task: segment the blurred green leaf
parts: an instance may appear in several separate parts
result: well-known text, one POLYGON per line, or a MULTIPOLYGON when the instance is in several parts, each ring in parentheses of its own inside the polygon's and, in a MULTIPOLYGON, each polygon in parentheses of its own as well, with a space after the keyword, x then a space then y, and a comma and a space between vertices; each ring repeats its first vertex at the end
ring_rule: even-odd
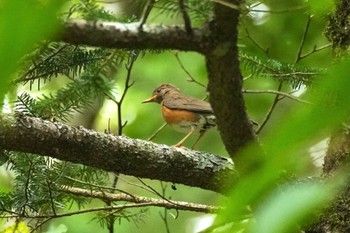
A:
POLYGON ((311 11, 311 14, 318 16, 328 15, 330 13, 328 12, 334 11, 336 1, 324 0, 325 1, 315 0, 308 0, 311 11))
POLYGON ((69 230, 68 229, 64 224, 61 224, 57 226, 53 225, 50 225, 49 229, 44 233, 65 233, 69 230))
MULTIPOLYGON (((262 210, 262 204, 277 190, 281 191, 279 185, 290 182, 289 180, 284 179, 285 175, 297 174, 303 171, 306 167, 306 160, 308 156, 306 152, 308 148, 320 139, 331 133, 333 129, 341 124, 350 114, 350 99, 348 95, 348 88, 350 85, 350 79, 347 77, 349 72, 349 59, 345 59, 331 67, 327 75, 314 87, 308 90, 307 99, 314 104, 308 105, 304 105, 290 111, 284 116, 284 120, 273 128, 270 133, 261 139, 261 145, 263 145, 264 154, 257 148, 250 147, 243 152, 239 157, 238 163, 246 167, 240 171, 242 176, 238 182, 232 189, 230 199, 227 203, 227 210, 219 218, 219 222, 236 221, 241 221, 243 215, 247 213, 247 206, 249 206, 254 210, 259 209, 260 213, 266 213, 271 216, 274 209, 274 222, 280 215, 281 221, 288 216, 289 220, 300 219, 300 216, 305 216, 314 211, 314 208, 304 208, 304 204, 288 208, 279 209, 275 207, 281 204, 282 200, 287 201, 287 197, 290 197, 290 203, 298 201, 301 203, 309 203, 309 207, 320 206, 325 205, 328 197, 335 192, 325 189, 320 193, 321 186, 306 186, 300 189, 295 186, 289 186, 294 188, 288 189, 289 195, 284 197, 277 195, 274 200, 270 200, 271 204, 267 206, 266 210, 262 210), (283 215, 279 214, 283 211, 283 215)), ((284 231, 266 230, 258 232, 282 232, 284 231)), ((291 222, 286 222, 286 225, 281 225, 279 229, 283 229, 291 222)))
POLYGON ((300 227, 299 223, 304 223, 310 218, 312 213, 324 207, 324 203, 328 202, 332 196, 335 196, 337 190, 334 184, 330 184, 326 185, 318 183, 308 183, 304 184, 291 185, 283 188, 283 192, 272 195, 266 202, 262 204, 261 209, 257 211, 256 217, 256 221, 250 232, 259 233, 276 232, 281 233, 286 232, 296 232, 297 228, 300 227))
POLYGON ((18 66, 18 62, 23 55, 28 52, 41 40, 45 39, 57 29, 58 24, 57 13, 64 1, 60 0, 48 1, 28 0, 24 1, 20 0, 3 0, 0 4, 0 55, 0 68, 1 72, 0 83, 0 101, 1 103, 9 87, 9 83, 11 76, 18 66))

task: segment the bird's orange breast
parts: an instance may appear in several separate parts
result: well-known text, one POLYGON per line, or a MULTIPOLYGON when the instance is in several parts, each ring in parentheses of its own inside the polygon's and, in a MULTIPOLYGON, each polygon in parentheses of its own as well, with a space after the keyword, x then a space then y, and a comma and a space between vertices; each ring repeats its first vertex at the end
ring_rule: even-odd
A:
POLYGON ((162 113, 164 118, 167 123, 171 125, 176 124, 178 124, 185 121, 190 122, 194 122, 198 120, 199 116, 195 113, 189 112, 191 111, 172 109, 168 108, 164 106, 162 106, 162 113))

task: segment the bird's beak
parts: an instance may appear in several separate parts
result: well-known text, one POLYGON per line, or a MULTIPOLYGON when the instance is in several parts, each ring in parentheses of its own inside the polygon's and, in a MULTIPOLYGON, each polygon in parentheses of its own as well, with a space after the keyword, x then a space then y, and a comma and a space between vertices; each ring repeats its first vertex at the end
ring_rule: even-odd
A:
POLYGON ((144 103, 155 102, 155 100, 157 96, 158 95, 155 95, 141 102, 144 103))

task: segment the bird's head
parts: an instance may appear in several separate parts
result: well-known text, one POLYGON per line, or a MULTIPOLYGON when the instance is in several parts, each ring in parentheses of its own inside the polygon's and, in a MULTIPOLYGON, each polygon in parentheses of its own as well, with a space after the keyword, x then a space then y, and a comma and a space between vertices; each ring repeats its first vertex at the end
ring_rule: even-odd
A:
POLYGON ((168 84, 162 84, 153 90, 152 97, 151 97, 143 101, 142 103, 147 103, 152 102, 161 103, 164 99, 166 95, 167 95, 171 92, 179 92, 179 89, 172 85, 168 84))

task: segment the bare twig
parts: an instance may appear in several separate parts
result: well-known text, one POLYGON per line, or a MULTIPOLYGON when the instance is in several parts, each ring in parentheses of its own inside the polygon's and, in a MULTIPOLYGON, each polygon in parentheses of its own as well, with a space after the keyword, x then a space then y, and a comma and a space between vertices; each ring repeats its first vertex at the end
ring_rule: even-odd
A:
POLYGON ((36 232, 37 228, 38 229, 46 223, 51 220, 53 219, 51 218, 45 218, 47 219, 42 219, 39 221, 37 221, 37 223, 35 227, 32 228, 34 229, 31 229, 30 233, 32 233, 36 232))
POLYGON ((158 196, 166 201, 171 202, 169 203, 177 204, 175 203, 174 203, 169 199, 165 197, 165 193, 160 193, 152 187, 147 184, 139 178, 137 178, 141 183, 154 193, 158 196))
POLYGON ((22 206, 22 214, 25 214, 26 210, 26 207, 29 201, 29 185, 32 174, 32 170, 34 166, 33 162, 32 161, 27 154, 26 157, 29 161, 29 168, 27 172, 28 172, 26 177, 25 188, 24 186, 25 201, 23 205, 22 206))
POLYGON ((41 215, 29 215, 15 214, 4 216, 1 217, 5 219, 16 218, 39 219, 45 219, 49 218, 50 219, 66 217, 76 215, 94 212, 104 211, 119 210, 125 209, 128 208, 136 208, 150 206, 150 204, 148 203, 133 203, 129 204, 119 205, 116 206, 98 207, 81 210, 68 212, 56 214, 56 215, 45 214, 41 215))
POLYGON ((153 140, 165 127, 167 124, 165 123, 161 125, 149 138, 146 139, 149 141, 153 140))
MULTIPOLYGON (((62 187, 62 191, 64 191, 68 193, 86 197, 95 198, 103 200, 116 201, 122 201, 131 202, 137 204, 142 204, 143 207, 148 206, 153 206, 162 207, 170 209, 175 209, 189 211, 207 213, 214 213, 222 209, 221 207, 206 205, 187 202, 177 201, 171 201, 171 202, 154 198, 145 197, 139 196, 135 196, 131 197, 128 195, 122 194, 115 194, 111 193, 94 191, 74 187, 70 187, 64 186, 66 187, 62 187)), ((125 208, 130 206, 125 205, 124 209, 125 208)))
POLYGON ((249 94, 273 94, 286 97, 287 98, 294 100, 298 102, 307 104, 311 104, 311 102, 304 100, 301 99, 287 93, 279 91, 273 90, 244 90, 241 92, 249 94))
POLYGON ((50 201, 52 211, 55 216, 56 214, 56 212, 54 203, 54 199, 52 193, 51 185, 50 181, 46 180, 46 183, 49 191, 50 201))
POLYGON ((298 11, 302 10, 306 8, 305 6, 299 6, 301 7, 296 7, 288 9, 276 10, 268 10, 252 9, 255 7, 251 7, 249 10, 250 12, 254 12, 271 13, 278 13, 276 14, 282 13, 286 13, 291 12, 298 11))
POLYGON ((311 21, 312 17, 313 16, 309 15, 308 18, 300 44, 296 58, 295 63, 297 63, 301 60, 315 53, 316 52, 321 51, 327 48, 331 47, 331 43, 325 45, 320 47, 318 47, 315 45, 311 51, 304 54, 302 54, 302 52, 306 39, 310 26, 311 21))
MULTIPOLYGON (((170 230, 168 222, 168 210, 169 209, 165 208, 164 209, 163 215, 161 212, 159 213, 161 218, 163 221, 165 225, 166 231, 166 233, 170 233, 170 230)), ((167 187, 166 184, 165 186, 161 180, 160 183, 162 192, 162 196, 165 196, 166 191, 167 187)))
POLYGON ((128 90, 134 83, 134 81, 130 82, 131 77, 131 73, 133 66, 133 65, 137 58, 139 53, 137 52, 132 52, 128 60, 128 62, 125 66, 125 67, 127 70, 127 75, 125 80, 124 89, 119 100, 116 100, 114 97, 107 93, 104 94, 117 105, 118 111, 118 130, 117 135, 122 135, 123 133, 123 129, 126 125, 127 121, 123 123, 122 120, 122 106, 123 102, 128 90))
POLYGON ((123 127, 124 129, 125 124, 122 123, 122 105, 125 97, 128 90, 134 83, 134 81, 130 82, 131 77, 131 73, 134 63, 135 62, 137 58, 139 53, 137 52, 132 52, 125 67, 126 67, 127 71, 127 75, 126 78, 123 92, 120 98, 116 103, 118 107, 118 135, 122 135, 123 127))
POLYGON ((269 52, 269 48, 265 48, 259 44, 256 40, 252 38, 249 32, 247 27, 245 25, 243 21, 242 20, 242 25, 246 33, 247 38, 255 45, 267 55, 269 52))
POLYGON ((293 72, 289 73, 262 73, 262 75, 267 75, 273 77, 286 77, 302 75, 303 76, 309 76, 320 75, 323 73, 321 72, 293 72))
MULTIPOLYGON (((266 125, 272 114, 272 113, 277 105, 277 104, 279 101, 279 96, 281 95, 277 94, 275 97, 273 102, 268 112, 265 117, 265 118, 256 131, 256 134, 259 134, 264 127, 266 125)), ((277 91, 280 92, 282 88, 283 84, 283 82, 281 81, 278 87, 277 91)))
POLYGON ((140 30, 142 30, 143 26, 146 22, 153 7, 155 2, 155 0, 148 0, 148 1, 145 7, 142 15, 141 20, 139 27, 140 30))
POLYGON ((119 178, 129 185, 139 188, 140 188, 147 191, 148 192, 152 193, 153 194, 158 195, 152 191, 154 190, 150 190, 149 188, 139 184, 131 182, 121 177, 119 178))
POLYGON ((205 87, 207 86, 202 83, 196 80, 185 67, 181 61, 177 52, 174 55, 180 66, 183 71, 188 75, 189 79, 188 81, 193 82, 201 86, 202 87, 207 88, 205 87))
POLYGON ((330 48, 332 44, 330 43, 319 47, 318 47, 315 45, 311 51, 302 55, 300 55, 300 60, 305 58, 319 51, 321 51, 325 49, 330 48))
MULTIPOLYGON (((94 187, 96 188, 102 192, 106 191, 104 190, 108 190, 112 193, 115 193, 115 191, 122 193, 123 193, 130 196, 131 197, 135 196, 134 195, 128 192, 117 188, 113 186, 106 186, 93 184, 89 182, 85 182, 71 177, 65 176, 65 178, 78 183, 83 184, 91 188, 94 187)), ((120 177, 117 178, 120 179, 120 177)))
POLYGON ((298 63, 300 60, 301 54, 304 46, 308 31, 309 31, 310 24, 312 17, 313 16, 309 15, 307 21, 304 31, 300 44, 297 54, 297 56, 295 62, 296 63, 298 63))

